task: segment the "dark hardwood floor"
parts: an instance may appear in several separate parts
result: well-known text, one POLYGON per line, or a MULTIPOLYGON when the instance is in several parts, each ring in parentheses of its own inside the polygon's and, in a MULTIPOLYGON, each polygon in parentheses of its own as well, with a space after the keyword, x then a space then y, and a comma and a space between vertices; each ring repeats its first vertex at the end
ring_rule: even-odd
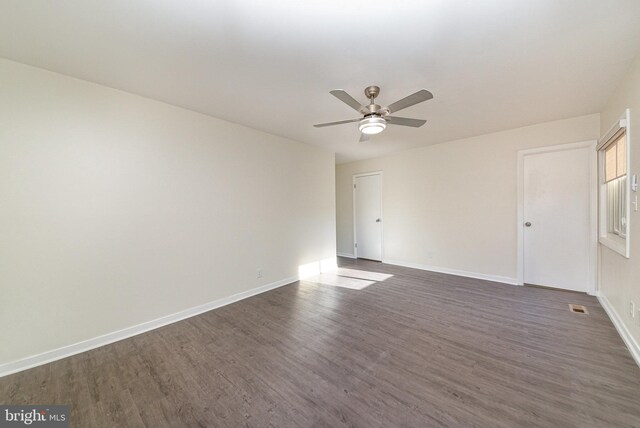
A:
POLYGON ((565 427, 589 427, 640 426, 640 372, 597 300, 587 295, 533 287, 519 287, 363 261, 341 260, 341 276, 325 275, 283 287, 219 309, 129 339, 0 379, 0 404, 71 404, 73 427, 124 426, 170 427, 189 426, 323 426, 394 427, 398 426, 565 427), (571 314, 567 303, 586 305, 590 315, 571 314))

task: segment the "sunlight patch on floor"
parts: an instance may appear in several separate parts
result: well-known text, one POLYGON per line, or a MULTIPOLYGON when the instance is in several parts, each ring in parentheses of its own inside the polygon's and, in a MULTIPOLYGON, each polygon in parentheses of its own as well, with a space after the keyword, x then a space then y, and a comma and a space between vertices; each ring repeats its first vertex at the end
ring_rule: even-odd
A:
POLYGON ((310 282, 323 285, 333 286, 357 290, 361 290, 375 283, 377 281, 366 280, 342 276, 331 273, 325 273, 308 277, 303 280, 306 282, 310 282))
POLYGON ((308 282, 325 285, 346 288, 356 290, 361 290, 369 286, 392 277, 394 275, 375 272, 364 271, 355 269, 343 268, 335 268, 322 273, 314 275, 308 275, 304 280, 308 282))
POLYGON ((383 281, 389 278, 393 277, 393 275, 389 274, 374 272, 365 271, 353 269, 343 268, 338 268, 331 272, 332 273, 345 277, 355 278, 367 280, 379 281, 383 281))

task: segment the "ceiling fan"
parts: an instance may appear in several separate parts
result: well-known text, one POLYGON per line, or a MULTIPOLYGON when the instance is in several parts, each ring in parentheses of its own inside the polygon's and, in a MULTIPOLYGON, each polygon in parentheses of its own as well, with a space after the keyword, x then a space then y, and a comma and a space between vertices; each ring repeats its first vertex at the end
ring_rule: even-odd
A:
POLYGON ((340 89, 330 91, 331 94, 355 110, 364 115, 365 117, 348 120, 318 124, 313 127, 323 127, 344 124, 348 123, 359 122, 359 129, 361 133, 360 141, 367 141, 369 135, 377 134, 381 132, 385 129, 387 124, 414 127, 419 127, 425 124, 427 120, 390 116, 390 114, 422 102, 432 99, 433 95, 428 91, 423 89, 408 96, 385 107, 375 104, 375 98, 380 94, 380 88, 377 86, 369 86, 364 91, 365 95, 371 103, 367 105, 362 105, 344 90, 340 89))

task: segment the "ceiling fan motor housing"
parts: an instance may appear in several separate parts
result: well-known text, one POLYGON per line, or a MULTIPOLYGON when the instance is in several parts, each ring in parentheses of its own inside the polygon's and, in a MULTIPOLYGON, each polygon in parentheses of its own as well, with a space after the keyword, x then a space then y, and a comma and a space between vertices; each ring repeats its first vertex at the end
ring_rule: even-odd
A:
POLYGON ((360 112, 366 116, 372 115, 375 114, 379 114, 381 109, 381 106, 373 103, 368 105, 361 107, 360 112))

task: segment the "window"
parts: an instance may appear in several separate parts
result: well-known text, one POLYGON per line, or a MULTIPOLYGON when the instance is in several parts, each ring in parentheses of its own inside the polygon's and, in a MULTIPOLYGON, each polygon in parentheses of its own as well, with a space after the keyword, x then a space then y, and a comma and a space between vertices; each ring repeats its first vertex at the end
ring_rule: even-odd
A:
POLYGON ((628 231, 629 206, 628 164, 627 160, 629 151, 627 126, 628 122, 628 111, 601 140, 598 145, 600 169, 600 243, 628 257, 629 242, 628 231))
POLYGON ((624 238, 627 230, 626 191, 626 133, 622 133, 605 151, 605 175, 607 207, 607 233, 617 235, 624 238))

